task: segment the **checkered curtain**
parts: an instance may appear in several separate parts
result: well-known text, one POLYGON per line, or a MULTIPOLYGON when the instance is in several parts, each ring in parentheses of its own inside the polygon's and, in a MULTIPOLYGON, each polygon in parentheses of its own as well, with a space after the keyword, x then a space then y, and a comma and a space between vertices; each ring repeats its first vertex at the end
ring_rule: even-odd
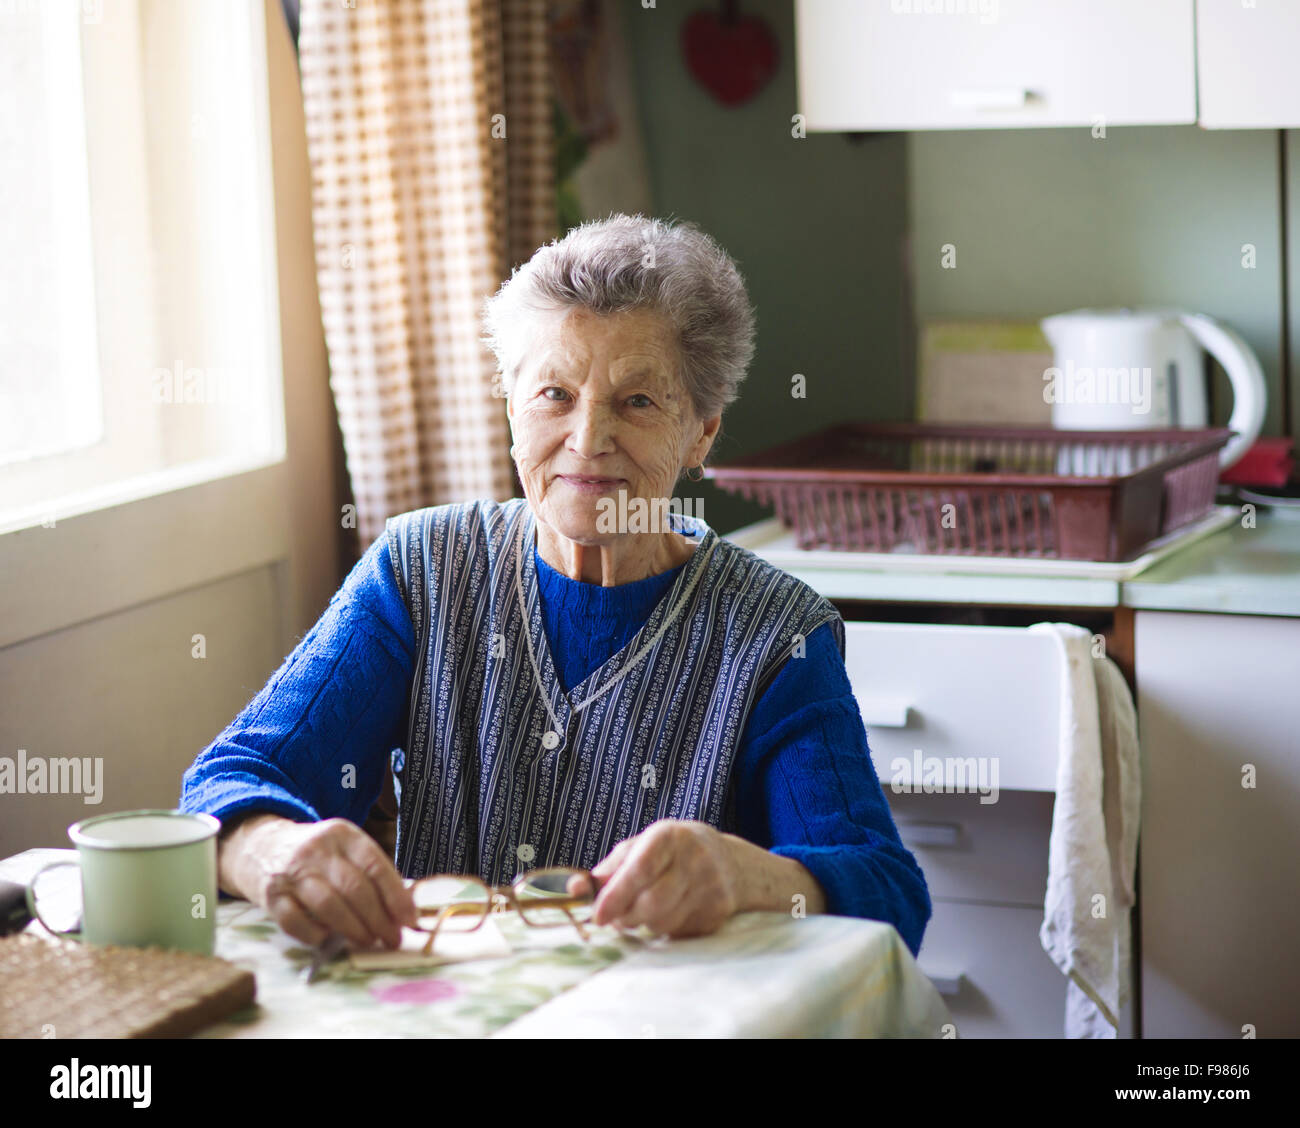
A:
POLYGON ((553 113, 548 59, 546 0, 303 0, 299 41, 300 69, 313 182, 312 200, 320 300, 335 399, 363 544, 379 535, 388 516, 423 506, 479 498, 505 499, 515 492, 503 400, 495 395, 492 356, 478 340, 480 302, 556 231, 553 113))

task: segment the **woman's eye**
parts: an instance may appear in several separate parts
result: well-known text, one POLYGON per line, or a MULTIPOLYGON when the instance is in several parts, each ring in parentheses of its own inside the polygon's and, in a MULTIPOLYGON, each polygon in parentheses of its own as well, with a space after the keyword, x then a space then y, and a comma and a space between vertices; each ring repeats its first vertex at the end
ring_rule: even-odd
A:
POLYGON ((551 386, 544 389, 542 394, 547 398, 555 402, 562 402, 568 399, 568 393, 563 389, 555 386, 551 386))
POLYGON ((650 398, 643 394, 636 394, 628 398, 628 405, 638 408, 652 406, 652 402, 650 398))

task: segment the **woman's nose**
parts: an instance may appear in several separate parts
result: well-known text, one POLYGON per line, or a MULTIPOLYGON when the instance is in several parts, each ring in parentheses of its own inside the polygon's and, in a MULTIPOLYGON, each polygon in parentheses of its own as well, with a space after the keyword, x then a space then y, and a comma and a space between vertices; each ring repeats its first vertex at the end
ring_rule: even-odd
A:
POLYGON ((607 404, 601 401, 589 398, 580 403, 571 417, 572 423, 569 439, 569 448, 580 457, 589 458, 612 451, 614 420, 607 404))

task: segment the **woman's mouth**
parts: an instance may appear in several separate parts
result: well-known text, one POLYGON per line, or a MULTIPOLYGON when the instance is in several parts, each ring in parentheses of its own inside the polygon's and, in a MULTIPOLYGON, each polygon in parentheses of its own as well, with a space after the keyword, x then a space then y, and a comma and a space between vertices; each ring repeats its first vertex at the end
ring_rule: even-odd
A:
POLYGON ((562 474, 557 477, 576 492, 589 495, 603 495, 612 492, 626 483, 624 479, 618 478, 562 474))

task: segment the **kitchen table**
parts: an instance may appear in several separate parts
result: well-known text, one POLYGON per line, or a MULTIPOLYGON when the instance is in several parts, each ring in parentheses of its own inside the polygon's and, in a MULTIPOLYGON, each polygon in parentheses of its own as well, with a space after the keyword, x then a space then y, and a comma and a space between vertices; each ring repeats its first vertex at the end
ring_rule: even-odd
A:
MULTIPOLYGON (((343 960, 327 965, 313 984, 302 979, 313 953, 280 930, 261 908, 239 899, 219 904, 217 955, 255 972, 257 1004, 203 1031, 201 1037, 424 1037, 447 1036, 550 1037, 816 1036, 953 1037, 951 1019, 935 987, 923 975, 892 925, 824 914, 798 919, 776 912, 738 914, 713 936, 639 944, 610 928, 589 928, 591 943, 583 943, 572 928, 530 929, 513 913, 493 915, 512 950, 511 956, 404 970, 359 972, 343 960)), ((78 900, 76 870, 56 870, 41 881, 41 905, 47 916, 71 920, 78 900)), ((75 851, 40 849, 0 861, 0 877, 23 882, 46 862, 75 856, 75 851)), ((45 933, 35 921, 28 930, 45 933)))

